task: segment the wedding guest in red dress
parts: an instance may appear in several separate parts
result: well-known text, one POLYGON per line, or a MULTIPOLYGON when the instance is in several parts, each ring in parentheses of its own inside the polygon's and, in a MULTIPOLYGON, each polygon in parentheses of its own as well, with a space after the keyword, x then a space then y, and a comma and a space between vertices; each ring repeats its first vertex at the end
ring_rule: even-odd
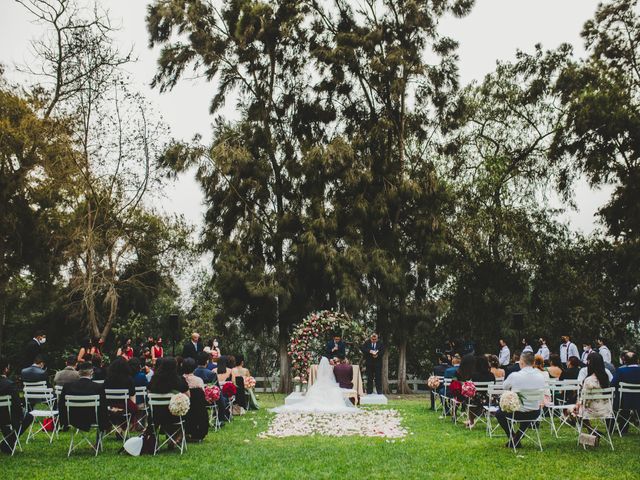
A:
POLYGON ((164 355, 164 351, 162 345, 162 338, 158 337, 154 345, 151 350, 152 358, 153 362, 155 363, 158 359, 163 357, 164 355))
POLYGON ((132 347, 132 339, 128 337, 121 347, 119 347, 116 355, 119 357, 123 357, 127 360, 130 360, 134 355, 134 351, 132 347))

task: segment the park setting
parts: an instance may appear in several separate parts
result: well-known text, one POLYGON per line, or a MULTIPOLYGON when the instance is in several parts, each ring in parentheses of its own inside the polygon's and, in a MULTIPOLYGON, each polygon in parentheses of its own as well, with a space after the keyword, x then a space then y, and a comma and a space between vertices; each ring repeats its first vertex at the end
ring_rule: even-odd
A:
POLYGON ((4 0, 0 6, 0 470, 1 478, 344 478, 638 478, 640 459, 640 4, 635 0, 4 0))

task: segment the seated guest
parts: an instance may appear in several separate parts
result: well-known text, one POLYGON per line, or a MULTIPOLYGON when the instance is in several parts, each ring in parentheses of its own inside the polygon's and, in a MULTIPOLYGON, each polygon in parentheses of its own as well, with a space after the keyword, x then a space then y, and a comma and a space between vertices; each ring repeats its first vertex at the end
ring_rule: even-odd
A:
MULTIPOLYGON (((591 359, 593 354, 598 354, 592 351, 586 359, 585 366, 580 369, 578 376, 578 381, 581 386, 589 375, 588 370, 588 365, 591 359)), ((605 374, 609 380, 609 384, 613 378, 613 374, 605 368, 605 374)))
POLYGON ((24 415, 19 396, 16 384, 8 378, 10 370, 10 364, 6 358, 0 357, 0 396, 11 395, 11 418, 4 417, 9 413, 4 409, 0 410, 0 420, 1 430, 4 437, 4 441, 0 442, 0 451, 11 454, 17 441, 18 436, 28 429, 34 418, 30 414, 24 415), (8 428, 11 424, 12 429, 8 428))
POLYGON ((220 387, 228 381, 232 381, 235 385, 235 377, 232 372, 232 367, 227 368, 227 363, 229 359, 234 357, 227 356, 225 357, 221 357, 218 362, 218 365, 215 371, 220 387))
POLYGON ((183 376, 188 385, 190 389, 199 388, 204 390, 204 381, 198 376, 194 375, 194 371, 196 368, 196 361, 191 358, 185 358, 183 362, 182 367, 183 376))
MULTIPOLYGON (((451 367, 447 355, 443 354, 439 354, 438 359, 438 364, 434 366, 433 371, 433 375, 443 377, 446 370, 451 367)), ((431 410, 435 410, 435 391, 430 391, 431 410)))
POLYGON ((201 378, 205 384, 213 384, 217 382, 217 377, 215 373, 207 368, 208 363, 211 355, 203 351, 198 354, 198 365, 193 374, 197 377, 201 378))
MULTIPOLYGON (((491 370, 487 357, 483 355, 475 356, 475 369, 471 376, 471 381, 475 383, 480 382, 495 382, 495 377, 491 370)), ((469 410, 469 419, 466 424, 469 428, 473 428, 477 417, 481 416, 484 410, 484 406, 488 404, 488 394, 485 392, 478 392, 472 400, 471 399, 469 410)))
POLYGON ((104 360, 102 356, 94 357, 90 361, 93 366, 93 381, 105 381, 107 373, 104 367, 104 360))
POLYGON ((213 371, 217 368, 218 364, 218 362, 221 357, 219 350, 214 348, 215 349, 210 349, 210 359, 207 365, 207 369, 213 371))
MULTIPOLYGON (((541 405, 539 396, 523 396, 521 409, 513 414, 503 412, 499 409, 496 413, 496 419, 507 435, 509 439, 506 446, 511 448, 520 446, 520 442, 526 430, 531 426, 531 422, 526 423, 527 419, 533 421, 539 417, 541 405), (526 421, 515 425, 520 429, 511 436, 510 435, 507 417, 512 415, 517 421, 526 421)), ((539 370, 533 368, 534 360, 534 355, 530 352, 521 354, 519 362, 520 366, 520 370, 509 375, 504 382, 504 388, 507 390, 514 390, 518 391, 529 390, 544 390, 547 386, 546 379, 539 370)))
POLYGON ((78 373, 76 369, 77 361, 77 357, 74 355, 72 355, 67 358, 66 362, 66 366, 64 369, 57 372, 54 378, 54 385, 58 386, 62 386, 66 384, 77 380, 80 378, 78 373))
POLYGON ((444 378, 454 378, 456 377, 456 373, 459 367, 461 362, 461 358, 459 354, 454 354, 451 360, 451 367, 445 370, 444 374, 444 378))
POLYGON ((34 382, 48 381, 48 378, 43 357, 39 355, 37 355, 34 360, 34 363, 30 367, 24 368, 21 372, 21 378, 23 382, 36 383, 34 382))
POLYGON ((153 362, 146 361, 148 362, 145 362, 143 370, 147 379, 149 383, 154 374, 154 365, 155 365, 157 361, 151 361, 153 362))
POLYGON ((498 357, 495 355, 489 355, 489 363, 491 367, 491 372, 494 376, 496 380, 499 379, 504 379, 506 374, 505 370, 502 368, 500 366, 498 357))
MULTIPOLYGON (((505 379, 507 378, 513 373, 520 371, 520 358, 521 352, 519 351, 515 351, 512 357, 511 364, 506 367, 505 372, 505 379)), ((531 353, 533 352, 528 352, 531 353)))
POLYGON ((93 365, 88 362, 83 362, 78 365, 79 380, 67 384, 63 387, 60 399, 60 417, 62 425, 67 426, 73 426, 85 431, 90 429, 95 420, 94 409, 83 408, 73 411, 72 418, 67 418, 66 404, 65 401, 67 395, 77 395, 81 396, 100 395, 99 422, 99 427, 103 432, 107 426, 106 403, 104 397, 104 386, 92 381, 93 369, 93 365))
MULTIPOLYGON (((146 375, 146 366, 142 363, 140 359, 133 357, 128 363, 131 373, 133 373, 133 378, 134 387, 147 387, 149 382, 146 375)), ((136 399, 135 401, 137 405, 144 405, 144 395, 136 395, 136 399)))
MULTIPOLYGON (((594 389, 608 388, 611 380, 611 374, 605 369, 604 362, 601 355, 595 352, 591 352, 587 358, 587 370, 585 378, 582 384, 582 392, 594 389)), ((613 416, 612 406, 608 400, 591 400, 582 405, 579 400, 575 407, 575 412, 583 417, 585 426, 592 430, 589 418, 609 418, 613 416)), ((610 428, 609 424, 606 428, 610 428)))
MULTIPOLYGON (((165 356, 156 363, 156 370, 149 384, 148 391, 152 393, 164 394, 180 392, 190 396, 188 384, 182 376, 178 374, 178 368, 176 358, 165 356)), ((152 421, 162 426, 165 431, 174 431, 176 418, 169 412, 168 407, 155 407, 152 421)), ((176 438, 176 442, 180 442, 182 438, 176 438)))
POLYGON ((183 362, 182 366, 183 376, 189 387, 191 400, 189 411, 185 418, 185 428, 187 435, 189 441, 201 441, 207 435, 209 423, 208 422, 207 403, 204 394, 204 384, 203 379, 193 374, 196 367, 196 361, 191 358, 186 358, 183 362))
POLYGON ((463 357, 458 369, 455 374, 456 379, 461 382, 470 381, 476 370, 476 360, 473 354, 468 354, 463 357))
MULTIPOLYGON (((122 356, 116 358, 109 366, 107 370, 107 376, 104 382, 104 390, 115 389, 127 391, 129 398, 126 407, 129 413, 133 416, 137 415, 137 410, 134 381, 128 361, 122 356)), ((110 419, 113 425, 119 425, 123 423, 124 417, 125 405, 123 401, 117 400, 107 400, 107 411, 110 419)))
POLYGON ((335 377, 337 382, 341 388, 348 389, 353 389, 353 368, 348 361, 344 356, 339 356, 339 363, 334 366, 333 371, 335 377))
POLYGON ((580 370, 580 359, 576 356, 570 356, 567 362, 567 366, 564 370, 560 377, 560 380, 577 380, 580 370))
POLYGON ((235 356, 235 366, 232 370, 232 374, 237 377, 246 377, 250 376, 250 372, 244 365, 244 359, 243 355, 239 354, 235 356))
POLYGON ((550 378, 556 379, 560 379, 563 372, 562 364, 560 360, 560 356, 557 354, 553 354, 549 356, 549 361, 550 365, 547 368, 550 378))
MULTIPOLYGON (((611 386, 618 388, 621 382, 637 385, 640 385, 640 367, 638 364, 638 357, 636 353, 632 352, 625 352, 621 360, 622 367, 618 368, 612 379, 611 386)), ((614 407, 621 410, 619 418, 621 431, 623 433, 627 432, 632 411, 635 411, 637 415, 640 415, 640 394, 623 393, 620 399, 620 393, 616 392, 614 407)))

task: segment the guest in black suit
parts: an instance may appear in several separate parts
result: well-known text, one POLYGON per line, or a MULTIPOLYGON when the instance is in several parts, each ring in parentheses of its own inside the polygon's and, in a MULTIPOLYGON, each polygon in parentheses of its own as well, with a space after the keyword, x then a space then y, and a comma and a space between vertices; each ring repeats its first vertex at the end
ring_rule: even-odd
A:
POLYGON ((48 381, 48 377, 44 361, 42 357, 38 355, 35 358, 32 365, 26 368, 21 371, 21 378, 23 382, 35 382, 48 381))
MULTIPOLYGON (((638 364, 638 357, 636 353, 632 352, 627 352, 622 356, 623 365, 617 370, 612 379, 611 386, 619 387, 620 382, 640 385, 640 367, 638 364)), ((626 433, 629 427, 629 423, 632 418, 632 412, 635 411, 636 415, 640 415, 640 394, 632 393, 634 394, 624 393, 621 401, 619 392, 616 392, 614 404, 616 408, 621 410, 619 419, 620 423, 621 432, 626 433)))
POLYGON ((325 352, 325 356, 330 359, 337 358, 346 357, 346 344, 341 338, 340 334, 335 333, 332 340, 331 340, 326 343, 325 352))
POLYGON ((513 373, 519 372, 521 368, 520 365, 520 360, 521 352, 519 351, 515 351, 512 358, 512 363, 505 368, 505 380, 510 375, 513 373))
POLYGON ((364 356, 367 375, 367 394, 371 394, 373 391, 373 385, 375 380, 376 391, 378 394, 382 394, 382 383, 381 379, 382 375, 382 357, 384 353, 384 345, 379 339, 377 333, 373 333, 370 338, 363 345, 361 349, 364 356))
POLYGON ((200 335, 195 332, 191 334, 191 339, 185 343, 183 348, 182 355, 183 359, 186 358, 193 358, 197 363, 198 357, 198 353, 203 351, 203 347, 200 341, 200 335))
POLYGON ((66 384, 63 388, 60 400, 60 417, 62 425, 66 426, 70 425, 81 429, 87 431, 95 421, 95 417, 94 410, 89 408, 76 409, 71 411, 71 418, 67 418, 66 401, 67 395, 77 395, 81 396, 100 395, 100 407, 98 411, 99 418, 98 418, 100 430, 105 431, 107 424, 107 411, 103 385, 96 383, 92 381, 93 369, 92 363, 88 362, 83 362, 78 365, 78 372, 81 378, 74 382, 66 384))
POLYGON ((10 367, 8 361, 4 358, 0 358, 0 396, 11 395, 11 417, 7 419, 7 412, 3 409, 0 415, 0 423, 5 440, 0 443, 0 451, 10 454, 17 440, 16 432, 19 434, 23 433, 30 425, 34 418, 28 414, 23 416, 23 411, 18 393, 18 389, 15 383, 8 378, 10 367), (9 427, 9 423, 13 427, 13 432, 9 427))
POLYGON ((23 368, 29 367, 30 365, 34 364, 34 361, 37 356, 42 356, 43 352, 43 346, 46 341, 46 333, 42 330, 38 330, 32 339, 28 341, 25 347, 23 366, 23 368))

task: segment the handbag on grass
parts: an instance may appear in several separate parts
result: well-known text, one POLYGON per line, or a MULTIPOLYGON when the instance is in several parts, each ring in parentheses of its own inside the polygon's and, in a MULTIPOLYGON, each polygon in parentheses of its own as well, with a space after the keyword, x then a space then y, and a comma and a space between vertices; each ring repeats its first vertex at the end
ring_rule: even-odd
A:
POLYGON ((578 442, 579 444, 586 447, 586 446, 597 447, 599 443, 599 437, 596 435, 584 433, 579 434, 578 442))

